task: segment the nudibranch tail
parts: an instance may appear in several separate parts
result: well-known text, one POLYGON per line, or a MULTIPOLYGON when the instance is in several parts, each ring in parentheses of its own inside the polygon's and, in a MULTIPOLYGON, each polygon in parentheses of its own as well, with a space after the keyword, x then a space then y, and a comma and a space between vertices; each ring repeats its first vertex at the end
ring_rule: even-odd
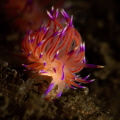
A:
POLYGON ((83 78, 81 78, 74 74, 85 68, 103 68, 103 66, 96 65, 86 64, 85 51, 85 44, 82 40, 81 36, 78 32, 74 27, 73 22, 73 16, 70 17, 65 11, 64 8, 60 11, 57 9, 55 10, 53 6, 51 10, 51 12, 47 11, 48 17, 49 15, 49 20, 44 24, 40 27, 40 29, 34 32, 29 32, 29 34, 27 34, 22 42, 22 46, 23 54, 27 59, 28 60, 28 64, 23 64, 23 66, 38 73, 38 74, 43 75, 52 76, 52 80, 48 88, 44 94, 45 96, 50 94, 53 89, 56 96, 56 97, 60 97, 64 89, 69 87, 74 89, 75 87, 80 88, 86 88, 80 84, 83 83, 89 83, 95 80, 93 79, 88 81, 89 75, 83 78), (61 12, 61 13, 63 17, 60 20, 59 16, 59 12, 61 12), (63 22, 63 19, 64 18, 65 25, 63 22))

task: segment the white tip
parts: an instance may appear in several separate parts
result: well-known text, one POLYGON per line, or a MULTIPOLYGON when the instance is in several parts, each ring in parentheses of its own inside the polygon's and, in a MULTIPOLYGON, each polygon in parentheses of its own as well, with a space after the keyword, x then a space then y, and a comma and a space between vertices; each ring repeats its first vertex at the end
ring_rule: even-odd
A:
POLYGON ((59 54, 59 50, 58 49, 57 54, 59 54))
POLYGON ((51 10, 54 11, 54 6, 52 6, 51 10))
POLYGON ((49 13, 51 12, 47 11, 48 16, 52 19, 53 19, 53 16, 49 13))

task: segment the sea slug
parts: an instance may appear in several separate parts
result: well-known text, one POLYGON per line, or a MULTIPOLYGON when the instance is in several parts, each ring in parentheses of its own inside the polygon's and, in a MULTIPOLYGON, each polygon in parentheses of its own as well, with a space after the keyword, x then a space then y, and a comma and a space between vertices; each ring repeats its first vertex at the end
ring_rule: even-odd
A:
POLYGON ((36 72, 41 75, 45 75, 53 77, 52 78, 52 80, 48 88, 45 92, 44 95, 48 95, 57 85, 56 93, 56 97, 60 97, 63 91, 63 89, 67 87, 72 88, 78 87, 79 88, 83 88, 85 87, 80 84, 83 83, 88 83, 93 81, 95 79, 89 80, 88 79, 89 75, 83 78, 79 77, 74 73, 76 73, 80 71, 84 68, 103 68, 103 66, 96 65, 86 64, 85 53, 85 43, 83 42, 81 37, 77 30, 74 28, 73 21, 73 16, 69 16, 65 11, 64 9, 59 10, 57 9, 55 10, 53 6, 51 10, 51 12, 47 11, 49 18, 38 30, 34 32, 30 32, 27 34, 22 42, 22 53, 27 59, 28 63, 22 65, 25 67, 36 72), (57 17, 59 16, 59 12, 61 13, 62 17, 57 17))

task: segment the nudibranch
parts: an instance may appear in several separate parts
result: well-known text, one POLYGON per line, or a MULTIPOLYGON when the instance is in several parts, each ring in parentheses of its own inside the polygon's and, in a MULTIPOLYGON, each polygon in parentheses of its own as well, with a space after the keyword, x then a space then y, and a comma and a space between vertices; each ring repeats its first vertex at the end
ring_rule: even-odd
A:
POLYGON ((85 87, 80 84, 83 83, 89 83, 93 81, 93 78, 92 80, 88 80, 89 75, 83 78, 79 77, 74 73, 76 73, 80 71, 84 68, 103 68, 103 66, 88 64, 86 64, 85 53, 85 43, 83 42, 81 37, 77 30, 74 28, 73 21, 73 16, 69 16, 65 11, 64 9, 59 10, 52 7, 51 12, 47 11, 48 16, 49 18, 46 23, 41 26, 40 29, 34 32, 29 32, 25 37, 22 42, 22 51, 23 55, 27 58, 28 63, 22 65, 25 67, 36 72, 41 75, 45 75, 53 77, 52 78, 52 80, 48 88, 45 92, 44 95, 48 95, 57 85, 56 96, 56 97, 60 97, 62 93, 64 88, 83 88, 85 87), (58 17, 59 13, 60 12, 63 18, 58 17))

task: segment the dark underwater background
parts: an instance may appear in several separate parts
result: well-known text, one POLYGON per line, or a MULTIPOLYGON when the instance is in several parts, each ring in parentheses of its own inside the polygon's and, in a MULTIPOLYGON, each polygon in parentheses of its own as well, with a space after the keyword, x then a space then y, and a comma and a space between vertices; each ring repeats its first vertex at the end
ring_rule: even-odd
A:
MULTIPOLYGON (((48 0, 1 0, 0 3, 0 120, 120 120, 120 58, 120 0, 59 0, 58 1, 54 0, 46 1, 48 0), (63 92, 62 96, 52 101, 48 101, 44 100, 43 95, 36 91, 39 86, 32 83, 36 77, 31 77, 29 72, 25 72, 22 70, 26 69, 21 65, 23 61, 20 57, 21 46, 20 48, 21 41, 26 33, 30 28, 34 30, 38 28, 44 19, 47 19, 46 14, 46 9, 49 10, 52 6, 60 8, 64 8, 67 13, 74 16, 73 22, 75 27, 81 34, 82 38, 86 45, 86 55, 87 63, 91 64, 95 64, 106 66, 102 69, 84 68, 79 74, 83 77, 91 73, 90 79, 94 78, 96 79, 94 82, 83 85, 88 88, 84 89, 78 89, 74 90, 70 89, 63 92), (26 89, 30 87, 30 89, 26 89)), ((45 80, 39 85, 43 86, 45 85, 45 80)))

